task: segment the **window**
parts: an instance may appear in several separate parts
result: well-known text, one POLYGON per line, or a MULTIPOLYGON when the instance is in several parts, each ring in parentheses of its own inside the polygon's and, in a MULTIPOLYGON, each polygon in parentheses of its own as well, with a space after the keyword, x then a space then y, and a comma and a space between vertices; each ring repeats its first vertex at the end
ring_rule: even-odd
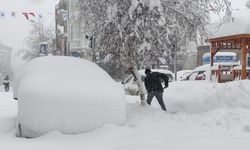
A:
POLYGON ((199 71, 196 77, 195 76, 195 80, 205 80, 205 71, 199 71))

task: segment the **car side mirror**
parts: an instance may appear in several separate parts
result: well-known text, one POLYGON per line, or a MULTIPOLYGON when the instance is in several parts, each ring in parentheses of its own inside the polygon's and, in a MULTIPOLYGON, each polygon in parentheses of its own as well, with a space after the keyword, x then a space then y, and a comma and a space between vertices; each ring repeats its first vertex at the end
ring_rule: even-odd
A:
POLYGON ((121 84, 125 84, 124 80, 123 82, 122 80, 121 84))

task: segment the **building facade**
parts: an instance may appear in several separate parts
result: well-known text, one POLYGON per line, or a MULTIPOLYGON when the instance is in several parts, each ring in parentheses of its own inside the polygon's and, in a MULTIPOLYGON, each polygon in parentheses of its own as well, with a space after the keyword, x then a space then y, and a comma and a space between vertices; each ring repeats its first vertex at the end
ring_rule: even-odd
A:
POLYGON ((54 54, 57 55, 62 55, 66 56, 69 55, 68 41, 67 43, 68 39, 68 33, 67 29, 68 15, 67 11, 68 7, 68 0, 60 0, 58 5, 56 5, 55 10, 55 30, 56 38, 55 42, 56 44, 56 48, 54 54))
POLYGON ((83 57, 88 59, 88 52, 90 49, 88 45, 89 40, 85 38, 87 34, 82 30, 82 24, 79 17, 80 11, 78 6, 80 1, 76 0, 60 0, 58 5, 56 7, 56 30, 57 30, 56 34, 57 51, 60 55, 65 55, 77 57, 83 57))
MULTIPOLYGON (((210 53, 210 45, 205 45, 201 46, 198 46, 197 49, 197 66, 199 66, 203 65, 203 61, 202 58, 204 54, 209 53, 210 53)), ((226 49, 223 49, 219 51, 222 52, 232 52, 236 53, 236 59, 239 60, 241 59, 241 51, 237 50, 235 50, 229 49, 231 50, 226 49)))

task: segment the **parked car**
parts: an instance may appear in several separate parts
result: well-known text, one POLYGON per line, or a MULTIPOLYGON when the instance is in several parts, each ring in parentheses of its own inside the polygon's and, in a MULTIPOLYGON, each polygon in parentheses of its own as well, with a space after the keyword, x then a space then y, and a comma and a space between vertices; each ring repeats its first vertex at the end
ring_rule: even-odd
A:
POLYGON ((14 88, 14 98, 18 100, 18 109, 16 127, 16 135, 21 137, 32 138, 40 136, 50 131, 56 130, 64 134, 74 134, 87 132, 101 127, 105 124, 123 125, 126 120, 126 102, 125 93, 122 87, 110 77, 110 75, 97 65, 90 61, 74 57, 60 56, 47 56, 45 57, 35 58, 25 65, 22 73, 17 77, 14 88))
POLYGON ((203 65, 196 68, 187 76, 186 77, 184 80, 188 80, 192 81, 197 80, 210 80, 210 76, 211 68, 209 64, 205 64, 207 65, 203 65))
POLYGON ((177 81, 182 81, 186 79, 188 75, 189 75, 194 71, 192 70, 181 70, 177 72, 177 81))
MULTIPOLYGON (((124 87, 126 94, 131 95, 139 95, 140 93, 138 89, 138 86, 137 86, 135 78, 131 75, 128 77, 123 81, 120 83, 124 84, 124 87)), ((150 71, 154 72, 158 72, 163 73, 167 75, 169 79, 169 82, 172 82, 173 78, 173 73, 171 71, 163 69, 153 69, 150 71)), ((138 71, 141 81, 142 79, 143 85, 143 89, 144 93, 146 93, 146 89, 144 85, 144 80, 146 76, 145 74, 145 70, 140 70, 138 71)))

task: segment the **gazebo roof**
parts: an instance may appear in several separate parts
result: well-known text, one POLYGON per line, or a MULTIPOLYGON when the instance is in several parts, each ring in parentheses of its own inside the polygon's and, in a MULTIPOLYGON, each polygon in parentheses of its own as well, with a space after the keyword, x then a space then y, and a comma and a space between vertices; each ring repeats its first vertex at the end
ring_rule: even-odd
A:
MULTIPOLYGON (((211 48, 210 53, 212 58, 216 55, 216 53, 220 51, 221 50, 241 50, 241 64, 242 66, 241 79, 246 79, 247 77, 247 69, 246 71, 247 65, 247 53, 250 53, 250 24, 249 19, 245 18, 249 18, 250 12, 248 11, 242 15, 242 13, 232 20, 232 22, 229 22, 222 25, 217 28, 213 28, 212 31, 214 31, 213 37, 210 38, 209 41, 211 44, 211 48)), ((214 61, 215 60, 211 59, 211 61, 210 65, 213 66, 214 61)))
POLYGON ((250 40, 250 34, 235 34, 237 35, 232 35, 219 37, 211 38, 209 40, 210 43, 213 42, 217 41, 220 42, 226 41, 224 42, 228 41, 232 41, 237 40, 246 39, 250 40))
POLYGON ((250 34, 235 34, 237 35, 233 35, 218 37, 209 39, 210 44, 211 42, 211 47, 218 50, 221 49, 241 49, 243 45, 245 45, 247 50, 250 50, 250 34))
POLYGON ((11 51, 9 50, 13 49, 9 47, 0 43, 0 49, 11 51))
POLYGON ((216 21, 211 24, 208 27, 208 29, 211 35, 210 38, 222 37, 227 36, 243 34, 250 34, 250 20, 248 19, 250 15, 250 11, 246 9, 242 9, 234 12, 232 20, 229 22, 220 23, 222 22, 220 21, 216 21))
MULTIPOLYGON (((247 75, 247 63, 246 59, 247 53, 250 53, 250 34, 238 34, 234 35, 224 36, 220 37, 208 39, 211 44, 211 48, 210 52, 211 54, 211 58, 213 58, 217 52, 221 50, 222 49, 228 49, 241 50, 241 60, 242 68, 241 79, 246 79, 247 75)), ((211 59, 211 66, 213 66, 214 61, 215 60, 211 59)))

